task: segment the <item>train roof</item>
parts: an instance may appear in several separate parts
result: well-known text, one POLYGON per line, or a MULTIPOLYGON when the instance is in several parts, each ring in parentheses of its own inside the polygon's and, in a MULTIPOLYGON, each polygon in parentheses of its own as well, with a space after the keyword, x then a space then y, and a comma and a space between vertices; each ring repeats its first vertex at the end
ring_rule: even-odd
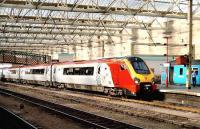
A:
POLYGON ((124 57, 115 57, 103 58, 95 60, 86 60, 70 61, 63 62, 48 64, 41 64, 33 65, 21 66, 17 66, 8 68, 8 69, 19 68, 24 68, 37 67, 48 66, 53 65, 57 65, 72 64, 79 64, 84 63, 82 64, 91 63, 111 63, 113 62, 118 63, 116 62, 121 63, 121 59, 129 59, 129 60, 133 58, 138 58, 142 59, 140 57, 130 56, 126 56, 124 57))
MULTIPOLYGON (((105 58, 94 60, 82 60, 72 61, 68 61, 64 62, 56 63, 53 65, 57 65, 70 64, 77 64, 84 63, 82 64, 89 63, 106 63, 117 62, 121 62, 121 59, 129 59, 134 57, 113 57, 111 58, 105 58)), ((136 57, 139 58, 141 57, 136 57)))
POLYGON ((35 65, 28 65, 20 66, 8 67, 5 69, 9 69, 20 68, 25 68, 36 67, 45 66, 49 66, 51 64, 39 64, 35 65))
POLYGON ((25 68, 36 67, 40 67, 44 66, 44 67, 46 66, 50 66, 52 64, 39 64, 35 65, 29 65, 21 67, 21 68, 25 68))

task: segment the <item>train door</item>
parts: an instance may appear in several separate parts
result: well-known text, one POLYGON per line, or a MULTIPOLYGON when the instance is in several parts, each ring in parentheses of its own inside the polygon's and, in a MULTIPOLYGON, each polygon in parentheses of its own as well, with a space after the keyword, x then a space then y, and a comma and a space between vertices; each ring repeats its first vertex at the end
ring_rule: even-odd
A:
POLYGON ((3 76, 3 69, 0 69, 0 80, 2 80, 3 76))
POLYGON ((46 81, 49 81, 50 83, 51 79, 51 66, 47 66, 46 69, 46 81))
POLYGON ((101 68, 102 70, 101 65, 102 64, 98 64, 97 69, 97 75, 96 82, 97 80, 97 85, 101 85, 101 68))
POLYGON ((119 66, 120 68, 119 64, 110 64, 109 67, 110 65, 110 70, 112 74, 112 77, 111 77, 113 81, 114 85, 115 86, 119 86, 120 85, 119 78, 119 66))
POLYGON ((100 64, 99 66, 98 64, 97 77, 97 84, 100 85, 106 86, 109 87, 113 87, 112 76, 108 65, 106 64, 100 64))
POLYGON ((51 71, 52 69, 51 73, 52 71, 52 82, 56 82, 56 73, 57 71, 56 66, 53 65, 51 71))

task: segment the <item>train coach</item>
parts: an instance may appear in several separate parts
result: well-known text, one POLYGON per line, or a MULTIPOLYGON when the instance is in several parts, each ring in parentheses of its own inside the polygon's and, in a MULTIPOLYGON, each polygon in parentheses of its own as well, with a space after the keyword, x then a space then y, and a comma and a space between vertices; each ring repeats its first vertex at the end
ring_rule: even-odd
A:
POLYGON ((147 94, 151 94, 157 91, 157 87, 154 83, 154 76, 152 72, 141 58, 137 57, 123 57, 119 58, 114 58, 86 61, 68 62, 53 64, 46 65, 26 66, 16 68, 12 68, 4 69, 3 72, 5 79, 9 81, 17 81, 23 83, 40 84, 46 86, 54 86, 59 87, 61 86, 67 88, 89 90, 103 92, 106 94, 115 95, 132 95, 137 96, 147 94))

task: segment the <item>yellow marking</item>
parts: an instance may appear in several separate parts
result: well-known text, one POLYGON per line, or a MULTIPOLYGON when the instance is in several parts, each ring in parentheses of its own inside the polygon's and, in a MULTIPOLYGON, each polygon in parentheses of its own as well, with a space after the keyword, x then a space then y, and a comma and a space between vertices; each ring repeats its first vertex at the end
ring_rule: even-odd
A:
POLYGON ((136 77, 141 80, 139 81, 142 82, 151 82, 153 77, 154 77, 154 76, 153 72, 149 69, 150 70, 150 74, 140 74, 136 73, 136 72, 133 68, 129 60, 125 59, 124 60, 125 64, 127 65, 128 69, 131 74, 132 78, 136 77))

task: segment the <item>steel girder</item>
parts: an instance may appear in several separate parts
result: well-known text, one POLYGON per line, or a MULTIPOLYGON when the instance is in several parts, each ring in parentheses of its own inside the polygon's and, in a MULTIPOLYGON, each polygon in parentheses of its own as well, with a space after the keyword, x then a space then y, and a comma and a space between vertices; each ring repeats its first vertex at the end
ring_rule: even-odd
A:
MULTIPOLYGON (((114 14, 123 15, 136 15, 145 16, 158 17, 177 18, 185 19, 187 18, 187 14, 182 12, 174 11, 162 11, 156 10, 150 9, 152 10, 143 9, 137 8, 139 9, 129 8, 106 6, 97 5, 99 6, 92 5, 76 4, 61 3, 40 2, 28 1, 16 1, 8 0, 10 1, 4 0, 0 0, 1 3, 0 6, 3 7, 11 8, 28 9, 46 10, 57 11, 76 12, 93 13, 114 14)), ((153 3, 153 1, 146 1, 146 3, 153 3)), ((114 1, 116 0, 112 0, 114 1)))
MULTIPOLYGON (((0 0, 0 6, 2 9, 6 9, 0 16, 0 23, 1 35, 0 39, 6 39, 10 38, 21 39, 25 39, 25 34, 29 40, 25 40, 24 44, 31 44, 33 39, 37 42, 48 40, 52 38, 57 43, 60 41, 66 41, 63 43, 69 43, 73 45, 77 43, 76 41, 82 39, 86 41, 86 46, 90 40, 91 41, 93 37, 106 36, 112 40, 112 36, 117 36, 121 37, 126 36, 131 36, 127 30, 134 29, 145 29, 150 35, 149 31, 156 29, 166 29, 161 26, 156 28, 151 26, 155 21, 160 21, 156 17, 185 19, 187 15, 185 10, 181 6, 187 7, 187 3, 175 0, 171 0, 168 2, 160 0, 161 1, 145 0, 136 0, 133 2, 128 0, 127 2, 121 1, 121 3, 117 0, 107 0, 110 2, 104 2, 103 4, 98 0, 88 0, 85 4, 84 2, 86 1, 80 0, 76 2, 71 2, 65 3, 64 1, 58 0, 55 3, 50 1, 46 2, 39 1, 26 1, 4 0, 0 0), (153 17, 152 20, 148 21, 138 16, 153 17), (169 6, 164 9, 159 7, 160 5, 169 6), (69 38, 70 42, 65 39, 69 38), (61 31, 63 27, 65 31, 61 31), (100 34, 99 30, 103 31, 100 34), (91 28, 95 27, 99 29, 91 28), (21 29, 18 28, 19 25, 21 29), (120 32, 125 32, 125 34, 120 32), (130 4, 134 3, 134 5, 130 4), (79 31, 82 29, 83 31, 79 31), (123 17, 130 17, 126 18, 123 17)), ((15 45, 12 43, 7 41, 8 44, 15 45)), ((195 17, 195 19, 199 19, 199 17, 195 17)), ((18 43, 16 40, 16 44, 18 43)))

